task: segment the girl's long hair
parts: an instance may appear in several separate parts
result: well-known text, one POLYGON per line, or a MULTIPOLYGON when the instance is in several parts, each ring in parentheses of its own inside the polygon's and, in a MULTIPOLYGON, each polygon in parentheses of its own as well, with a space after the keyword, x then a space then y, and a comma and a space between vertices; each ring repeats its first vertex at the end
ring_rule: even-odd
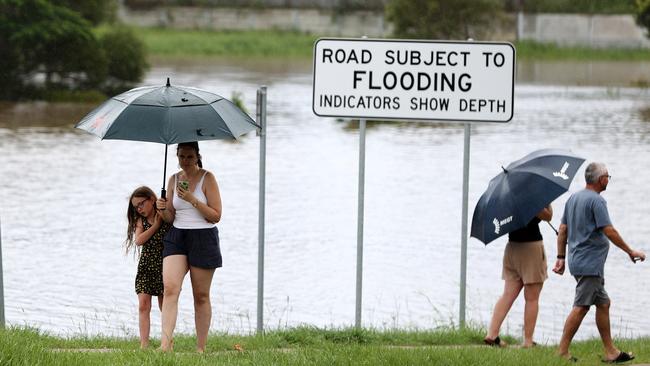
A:
POLYGON ((128 202, 127 215, 128 223, 127 232, 127 236, 125 242, 125 250, 127 255, 131 248, 135 248, 134 255, 139 255, 140 248, 136 245, 135 246, 134 235, 136 229, 137 219, 144 219, 137 211, 132 203, 132 199, 137 197, 142 198, 157 200, 155 193, 148 186, 142 186, 135 189, 129 198, 128 202))

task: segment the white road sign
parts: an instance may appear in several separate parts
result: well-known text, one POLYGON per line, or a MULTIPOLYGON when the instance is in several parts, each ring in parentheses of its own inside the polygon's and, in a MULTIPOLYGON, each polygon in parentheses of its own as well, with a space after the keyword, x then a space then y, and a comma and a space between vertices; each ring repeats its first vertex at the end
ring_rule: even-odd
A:
POLYGON ((507 122, 512 119, 515 75, 515 49, 510 43, 477 42, 407 41, 402 40, 321 38, 314 45, 313 93, 313 110, 316 115, 323 116, 358 118, 496 122, 507 122))

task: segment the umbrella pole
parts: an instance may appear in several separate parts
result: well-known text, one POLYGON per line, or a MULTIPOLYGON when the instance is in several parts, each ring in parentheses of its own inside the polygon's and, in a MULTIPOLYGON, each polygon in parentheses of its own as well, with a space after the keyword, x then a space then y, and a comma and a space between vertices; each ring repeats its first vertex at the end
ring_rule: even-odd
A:
POLYGON ((166 177, 166 166, 168 149, 168 145, 166 143, 165 146, 165 155, 164 162, 163 179, 161 193, 161 198, 165 199, 166 197, 166 191, 165 187, 166 181, 165 183, 166 177))
POLYGON ((547 223, 553 230, 556 234, 557 235, 559 235, 559 233, 557 229, 549 222, 551 221, 546 221, 547 223))

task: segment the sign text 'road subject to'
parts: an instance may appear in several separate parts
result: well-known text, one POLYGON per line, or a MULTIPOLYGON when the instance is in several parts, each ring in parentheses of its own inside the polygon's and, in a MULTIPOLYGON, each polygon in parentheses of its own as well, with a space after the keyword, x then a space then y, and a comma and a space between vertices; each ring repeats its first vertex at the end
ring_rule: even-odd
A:
POLYGON ((320 116, 360 118, 507 122, 512 119, 515 70, 515 49, 510 43, 468 42, 439 42, 361 39, 319 39, 314 47, 313 111, 320 116))

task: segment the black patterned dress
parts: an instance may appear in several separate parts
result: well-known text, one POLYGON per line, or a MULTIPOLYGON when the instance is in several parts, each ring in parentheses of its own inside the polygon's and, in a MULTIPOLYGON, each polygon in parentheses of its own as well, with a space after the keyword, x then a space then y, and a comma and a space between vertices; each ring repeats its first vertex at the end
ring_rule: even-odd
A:
MULTIPOLYGON (((137 294, 142 293, 148 294, 154 296, 161 296, 163 293, 162 268, 162 261, 163 239, 170 227, 168 223, 163 223, 156 233, 143 245, 139 260, 135 282, 135 290, 137 294)), ((145 232, 152 226, 143 217, 142 221, 145 232)))

